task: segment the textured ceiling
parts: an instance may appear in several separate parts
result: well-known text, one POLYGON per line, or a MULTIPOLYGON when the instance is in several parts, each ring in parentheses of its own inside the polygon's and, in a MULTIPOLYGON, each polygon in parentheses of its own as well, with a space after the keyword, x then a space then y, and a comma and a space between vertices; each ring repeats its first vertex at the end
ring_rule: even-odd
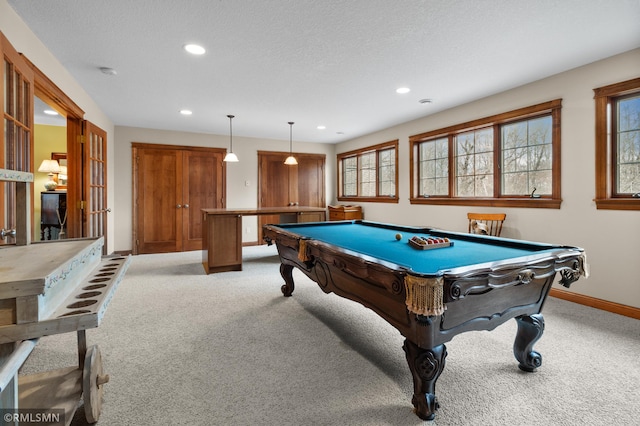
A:
POLYGON ((640 0, 207 0, 46 0, 7 0, 13 8, 116 125, 219 134, 228 134, 229 124, 226 114, 234 114, 233 135, 289 140, 289 121, 294 121, 293 134, 296 141, 336 143, 437 112, 635 48, 640 47, 640 0), (185 43, 199 43, 207 49, 206 54, 195 58, 182 50, 185 43), (117 70, 115 77, 101 73, 100 66, 117 70), (404 85, 412 91, 401 96, 394 91, 404 85), (178 114, 180 109, 191 109, 194 115, 186 117, 178 114), (434 100, 430 105, 418 102, 424 97, 434 100))

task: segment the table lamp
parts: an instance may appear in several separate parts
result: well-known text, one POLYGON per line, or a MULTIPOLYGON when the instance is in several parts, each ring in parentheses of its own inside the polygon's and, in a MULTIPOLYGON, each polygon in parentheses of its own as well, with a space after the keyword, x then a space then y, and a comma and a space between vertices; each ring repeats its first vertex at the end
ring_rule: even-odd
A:
POLYGON ((54 191, 57 187, 57 183, 53 179, 53 173, 60 173, 61 170, 57 160, 51 160, 45 159, 43 161, 38 169, 38 172, 48 173, 49 179, 44 185, 46 190, 50 191, 54 191))

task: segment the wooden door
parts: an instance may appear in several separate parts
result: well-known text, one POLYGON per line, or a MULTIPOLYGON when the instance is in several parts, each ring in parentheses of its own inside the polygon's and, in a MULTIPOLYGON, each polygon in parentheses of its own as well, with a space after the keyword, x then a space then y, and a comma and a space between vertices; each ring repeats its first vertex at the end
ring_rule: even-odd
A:
MULTIPOLYGON (((283 152, 270 152, 258 151, 258 158, 259 167, 258 174, 259 185, 258 206, 263 207, 301 206, 322 207, 326 206, 325 193, 325 176, 324 172, 326 156, 319 154, 306 154, 294 153, 299 165, 291 166, 283 164, 289 153, 283 152)), ((259 216, 258 222, 259 226, 258 233, 259 242, 262 241, 262 225, 272 223, 279 223, 281 216, 275 215, 259 216)))
MULTIPOLYGON (((0 168, 29 172, 34 172, 33 155, 33 103, 34 99, 33 84, 34 79, 33 72, 25 61, 4 36, 0 32, 0 55, 3 59, 0 74, 2 81, 0 85, 0 117, 3 117, 3 130, 0 134, 0 168)), ((30 234, 31 226, 26 226, 27 219, 33 215, 30 207, 25 212, 23 207, 19 207, 16 198, 16 182, 1 182, 0 187, 0 228, 9 229, 26 229, 25 233, 30 234)), ((16 235, 16 238, 0 239, 0 245, 7 243, 14 243, 18 240, 30 242, 30 235, 16 235)), ((33 193, 27 195, 31 201, 27 205, 33 205, 33 193)))
POLYGON ((107 214, 110 210, 107 206, 107 136, 105 131, 86 120, 83 124, 84 130, 84 152, 82 164, 83 172, 83 227, 83 237, 104 237, 103 254, 107 254, 107 214))
POLYGON ((202 250, 202 208, 216 208, 225 206, 225 172, 223 160, 224 150, 217 149, 133 143, 134 178, 134 232, 133 254, 157 253, 202 250))
POLYGON ((182 191, 183 206, 182 210, 183 246, 183 251, 202 250, 202 238, 203 216, 201 210, 205 208, 219 208, 223 207, 225 185, 224 180, 222 154, 203 151, 183 151, 182 191))
POLYGON ((134 149, 134 233, 133 250, 134 254, 173 252, 182 251, 182 224, 177 213, 177 209, 181 208, 182 186, 178 186, 178 156, 180 152, 175 150, 146 148, 142 149, 134 149))

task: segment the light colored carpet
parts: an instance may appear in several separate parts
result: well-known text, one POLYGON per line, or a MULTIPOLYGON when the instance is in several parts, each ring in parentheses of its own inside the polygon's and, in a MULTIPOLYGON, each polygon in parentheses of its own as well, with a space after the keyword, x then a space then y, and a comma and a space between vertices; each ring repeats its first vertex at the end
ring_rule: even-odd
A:
MULTIPOLYGON (((244 271, 204 275, 200 252, 135 256, 99 328, 87 331, 88 344, 99 344, 106 372, 112 378, 105 388, 104 406, 98 425, 423 425, 636 425, 640 415, 640 321, 551 298, 543 309, 546 325, 545 332, 534 348, 543 355, 543 366, 534 374, 521 372, 511 350, 517 327, 514 320, 492 331, 461 334, 446 344, 449 354, 435 390, 441 405, 433 422, 423 422, 411 412, 412 381, 402 348, 403 337, 376 314, 354 302, 323 293, 316 284, 294 269, 296 288, 291 298, 284 298, 279 290, 282 283, 275 247, 261 246, 244 248, 244 271)), ((76 365, 76 333, 43 337, 22 369, 23 374, 76 365)), ((72 424, 85 425, 81 406, 72 424)))

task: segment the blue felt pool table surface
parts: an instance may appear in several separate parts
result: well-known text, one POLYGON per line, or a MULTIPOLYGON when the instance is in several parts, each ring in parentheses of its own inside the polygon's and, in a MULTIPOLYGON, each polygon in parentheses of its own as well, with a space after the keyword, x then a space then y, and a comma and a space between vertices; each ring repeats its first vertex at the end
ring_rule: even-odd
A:
POLYGON ((413 228, 359 221, 341 221, 304 224, 276 225, 290 232, 309 239, 316 240, 404 267, 420 274, 436 275, 457 268, 516 259, 536 255, 551 254, 560 247, 554 245, 489 237, 473 236, 470 240, 469 235, 425 228, 413 228), (408 244, 408 240, 415 235, 423 237, 438 236, 446 236, 453 242, 453 246, 424 250, 417 249, 408 244), (395 239, 398 233, 403 237, 399 240, 395 239))

